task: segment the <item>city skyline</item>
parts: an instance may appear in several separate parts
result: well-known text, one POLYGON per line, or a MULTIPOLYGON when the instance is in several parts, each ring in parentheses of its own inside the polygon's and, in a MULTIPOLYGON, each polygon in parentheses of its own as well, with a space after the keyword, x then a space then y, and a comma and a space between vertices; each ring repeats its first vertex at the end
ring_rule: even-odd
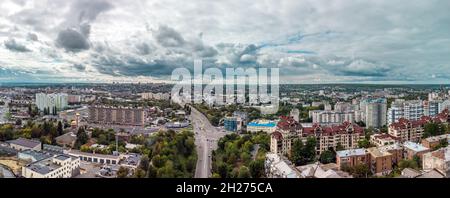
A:
POLYGON ((332 1, 267 1, 254 4, 250 1, 229 1, 225 2, 195 1, 180 2, 174 1, 127 1, 123 0, 109 1, 102 0, 88 1, 33 1, 9 0, 0 2, 0 82, 44 82, 105 82, 120 81, 167 82, 173 70, 179 67, 191 67, 195 59, 202 59, 205 67, 217 67, 221 69, 228 67, 280 67, 280 83, 318 84, 331 83, 408 84, 448 84, 450 31, 450 17, 447 12, 450 2, 441 0, 429 1, 332 1))

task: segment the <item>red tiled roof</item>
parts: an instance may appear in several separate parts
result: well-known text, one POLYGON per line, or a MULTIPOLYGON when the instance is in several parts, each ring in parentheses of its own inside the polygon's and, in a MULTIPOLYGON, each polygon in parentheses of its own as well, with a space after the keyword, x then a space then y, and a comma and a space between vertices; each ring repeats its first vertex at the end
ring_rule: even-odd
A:
POLYGON ((377 139, 388 139, 390 138, 396 140, 401 140, 401 138, 393 136, 389 134, 384 133, 382 134, 376 134, 374 137, 377 139))
POLYGON ((358 125, 347 122, 344 122, 344 123, 340 125, 336 125, 328 126, 323 127, 318 124, 313 124, 313 126, 311 127, 307 127, 303 128, 303 134, 306 135, 314 135, 316 132, 326 136, 341 134, 353 133, 364 134, 364 129, 358 125))
POLYGON ((282 134, 280 132, 276 131, 272 133, 271 136, 275 138, 277 140, 281 140, 282 138, 282 134))
POLYGON ((411 121, 404 118, 400 118, 399 121, 390 125, 391 128, 400 129, 405 129, 409 127, 413 128, 422 127, 427 123, 431 122, 438 123, 447 122, 449 117, 448 110, 446 109, 441 113, 437 115, 434 117, 426 116, 422 116, 419 120, 411 121))
POLYGON ((283 130, 297 131, 301 129, 303 127, 296 121, 295 121, 293 117, 285 116, 280 116, 280 120, 277 125, 277 128, 283 130))

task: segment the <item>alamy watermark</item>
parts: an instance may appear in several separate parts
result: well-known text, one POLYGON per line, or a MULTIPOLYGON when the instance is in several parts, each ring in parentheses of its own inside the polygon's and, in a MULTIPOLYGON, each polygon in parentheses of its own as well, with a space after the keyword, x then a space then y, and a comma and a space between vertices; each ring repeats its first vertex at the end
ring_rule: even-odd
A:
POLYGON ((171 94, 173 101, 180 104, 200 104, 204 102, 208 104, 217 106, 233 104, 239 104, 256 108, 260 110, 262 114, 273 114, 278 111, 279 103, 279 68, 251 68, 253 67, 238 68, 232 67, 223 69, 215 68, 208 68, 203 72, 202 60, 194 60, 194 69, 193 76, 187 68, 177 68, 172 73, 171 80, 177 82, 173 88, 171 94), (225 69, 225 75, 222 74, 225 69))

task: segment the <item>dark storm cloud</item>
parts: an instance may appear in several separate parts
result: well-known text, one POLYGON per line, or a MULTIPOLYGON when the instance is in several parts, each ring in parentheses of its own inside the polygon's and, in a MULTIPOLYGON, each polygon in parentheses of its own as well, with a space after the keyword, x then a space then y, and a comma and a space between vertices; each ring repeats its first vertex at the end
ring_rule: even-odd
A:
POLYGON ((140 44, 136 44, 136 49, 138 50, 139 54, 143 55, 147 55, 150 54, 151 50, 149 45, 146 43, 138 43, 140 44))
POLYGON ((86 69, 86 67, 84 65, 80 64, 74 64, 73 67, 78 71, 85 71, 86 69))
POLYGON ((69 51, 77 52, 78 51, 85 50, 90 48, 90 45, 88 40, 83 34, 78 31, 74 29, 66 29, 59 32, 56 42, 58 46, 63 48, 69 51))
POLYGON ((163 25, 162 24, 156 32, 155 30, 155 38, 158 43, 159 44, 165 47, 180 47, 184 45, 186 41, 184 39, 179 32, 175 31, 173 28, 163 25))
POLYGON ((27 39, 33 41, 38 41, 38 36, 36 34, 32 33, 28 33, 27 35, 27 39))
POLYGON ((112 9, 113 5, 108 1, 102 0, 78 0, 72 5, 72 9, 70 13, 75 14, 78 16, 78 20, 80 23, 86 21, 91 22, 95 20, 100 13, 105 12, 112 9))
POLYGON ((15 39, 11 38, 12 39, 9 39, 4 42, 4 46, 8 49, 12 51, 19 52, 30 52, 31 50, 26 47, 26 46, 22 44, 17 42, 15 39))
POLYGON ((65 26, 69 26, 67 28, 62 30, 59 32, 56 40, 57 46, 64 48, 68 51, 77 52, 89 49, 90 45, 89 36, 91 31, 91 27, 90 23, 94 21, 101 13, 112 9, 114 7, 110 2, 101 0, 81 0, 79 1, 75 1, 71 6, 65 26))

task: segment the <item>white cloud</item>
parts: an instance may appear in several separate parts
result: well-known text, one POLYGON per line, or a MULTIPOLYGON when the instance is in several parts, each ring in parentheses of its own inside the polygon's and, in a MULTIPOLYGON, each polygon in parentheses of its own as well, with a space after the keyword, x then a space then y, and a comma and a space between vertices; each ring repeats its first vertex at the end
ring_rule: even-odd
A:
POLYGON ((447 81, 446 76, 438 74, 450 72, 450 17, 448 13, 449 1, 443 0, 393 0, 366 1, 362 0, 303 0, 299 1, 273 0, 255 2, 250 0, 211 1, 207 0, 184 1, 172 0, 161 1, 151 0, 130 1, 126 0, 2 0, 0 4, 0 42, 4 44, 0 55, 2 68, 32 73, 36 76, 43 75, 69 76, 75 74, 83 79, 93 76, 111 77, 115 78, 140 75, 157 78, 167 76, 174 67, 190 67, 194 58, 204 58, 206 67, 246 66, 281 67, 282 81, 299 82, 330 78, 339 81, 364 80, 368 81, 421 80, 425 76, 434 76, 436 80, 447 81))

